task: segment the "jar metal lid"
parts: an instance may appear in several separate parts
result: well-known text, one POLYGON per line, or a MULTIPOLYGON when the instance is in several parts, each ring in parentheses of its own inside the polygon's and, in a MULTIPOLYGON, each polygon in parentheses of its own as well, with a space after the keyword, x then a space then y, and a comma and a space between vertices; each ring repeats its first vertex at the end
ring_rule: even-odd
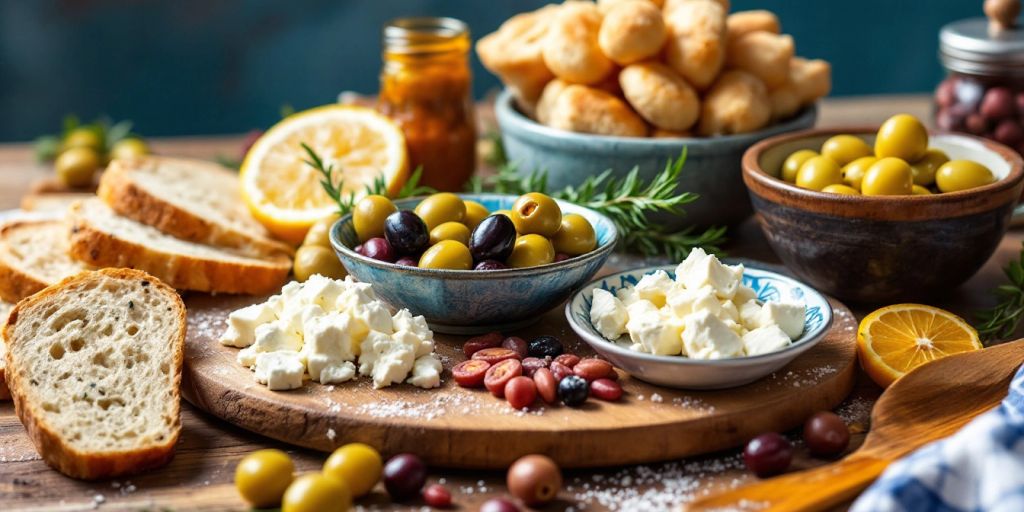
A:
POLYGON ((988 18, 972 18, 957 21, 946 25, 940 30, 939 43, 940 41, 939 55, 944 66, 951 71, 969 74, 991 76, 1024 75, 1024 29, 1019 28, 1002 31, 996 34, 990 34, 988 18))

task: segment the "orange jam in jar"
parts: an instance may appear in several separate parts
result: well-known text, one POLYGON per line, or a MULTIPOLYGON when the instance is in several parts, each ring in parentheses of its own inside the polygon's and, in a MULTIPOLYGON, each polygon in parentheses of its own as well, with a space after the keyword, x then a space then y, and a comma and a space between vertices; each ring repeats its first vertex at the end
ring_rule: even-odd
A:
POLYGON ((401 125, 406 137, 411 169, 422 166, 422 184, 444 191, 460 191, 474 172, 476 163, 476 125, 468 53, 471 45, 468 27, 461 21, 451 18, 399 18, 385 25, 383 37, 383 64, 378 109, 401 125))

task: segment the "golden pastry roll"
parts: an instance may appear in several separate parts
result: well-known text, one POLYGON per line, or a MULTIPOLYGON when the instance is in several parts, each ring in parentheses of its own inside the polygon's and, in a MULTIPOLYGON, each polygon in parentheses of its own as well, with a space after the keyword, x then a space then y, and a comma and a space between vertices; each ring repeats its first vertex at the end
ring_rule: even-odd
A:
POLYGON ((747 34, 733 41, 728 45, 726 63, 728 67, 747 71, 761 79, 770 88, 780 86, 789 80, 790 68, 790 61, 793 57, 795 50, 795 46, 792 36, 776 34, 770 32, 756 31, 747 34))
POLYGON ((566 87, 556 98, 549 113, 548 126, 574 132, 617 136, 642 137, 647 135, 647 127, 642 118, 630 109, 628 105, 617 97, 604 91, 587 86, 574 84, 566 87))
POLYGON ((619 82, 626 99, 636 112, 648 122, 658 128, 672 131, 681 132, 690 129, 697 120, 700 110, 700 101, 694 89, 672 69, 665 65, 655 62, 643 62, 625 67, 619 74, 619 82))
POLYGON ((631 0, 626 2, 616 4, 606 12, 600 27, 598 42, 603 53, 618 65, 626 65, 646 59, 657 54, 664 44, 667 34, 661 10, 649 1, 631 0))
POLYGON ((698 131, 703 136, 736 134, 756 131, 767 125, 771 118, 772 111, 767 89, 762 81, 752 74, 739 70, 730 70, 723 73, 715 82, 704 97, 698 131))
POLYGON ((613 62, 603 54, 598 43, 598 37, 602 20, 602 16, 595 4, 587 2, 568 2, 554 14, 543 44, 542 54, 545 63, 558 79, 577 84, 592 84, 605 78, 613 70, 613 62))
POLYGON ((551 4, 534 11, 513 16, 501 25, 498 30, 481 38, 476 45, 476 51, 484 67, 499 77, 522 100, 528 103, 536 101, 545 85, 554 76, 544 63, 542 52, 542 46, 553 14, 559 10, 562 6, 551 4))
POLYGON ((794 84, 797 89, 803 104, 809 104, 824 96, 828 95, 831 89, 831 67, 828 62, 820 59, 810 60, 795 56, 790 63, 790 82, 794 84))
POLYGON ((722 68, 725 58, 725 13, 720 4, 712 0, 687 0, 666 13, 665 22, 668 32, 665 53, 666 62, 694 87, 699 90, 705 90, 715 80, 722 68))
POLYGON ((767 32, 777 34, 781 32, 781 25, 777 16, 769 10, 752 10, 748 11, 742 11, 730 14, 726 20, 727 41, 733 41, 747 34, 755 32, 767 32))
POLYGON ((541 95, 536 105, 535 114, 535 119, 542 124, 548 124, 550 119, 550 114, 558 97, 570 84, 558 79, 554 79, 545 86, 541 95))

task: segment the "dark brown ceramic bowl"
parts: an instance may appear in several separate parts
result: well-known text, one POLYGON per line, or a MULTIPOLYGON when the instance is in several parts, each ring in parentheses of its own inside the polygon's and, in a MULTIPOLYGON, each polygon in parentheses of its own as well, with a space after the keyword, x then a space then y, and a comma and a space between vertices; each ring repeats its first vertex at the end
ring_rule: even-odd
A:
POLYGON ((866 303, 922 298, 957 287, 973 275, 992 254, 1008 228, 1011 214, 1024 186, 1024 162, 1019 154, 1004 145, 972 136, 956 134, 931 134, 929 145, 945 151, 952 159, 970 159, 986 165, 999 179, 992 184, 967 191, 926 196, 850 196, 805 190, 777 178, 785 157, 799 149, 819 150, 825 139, 845 132, 863 137, 872 145, 876 128, 808 130, 769 138, 751 147, 743 156, 743 176, 764 234, 777 255, 794 273, 824 292, 845 300, 866 303))

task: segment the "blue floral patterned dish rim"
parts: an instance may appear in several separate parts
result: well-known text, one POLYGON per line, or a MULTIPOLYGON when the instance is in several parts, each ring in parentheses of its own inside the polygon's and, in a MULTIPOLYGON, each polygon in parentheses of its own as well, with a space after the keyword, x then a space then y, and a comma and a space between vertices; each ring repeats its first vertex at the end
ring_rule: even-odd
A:
POLYGON ((600 288, 613 293, 628 285, 636 285, 643 276, 662 269, 674 279, 677 265, 666 265, 629 270, 601 277, 582 287, 566 304, 566 318, 574 327, 583 329, 592 337, 604 341, 611 350, 618 351, 629 357, 683 364, 714 364, 727 365, 731 362, 741 364, 760 359, 774 358, 813 342, 825 334, 833 323, 832 309, 826 297, 812 287, 787 276, 772 271, 750 266, 744 262, 745 268, 742 283, 754 289, 758 302, 781 301, 800 303, 806 305, 804 330, 799 338, 783 349, 765 354, 713 360, 693 359, 681 356, 655 355, 634 351, 602 336, 591 324, 590 317, 593 289, 600 288))
MULTIPOLYGON (((354 249, 357 239, 354 229, 351 212, 340 218, 332 227, 330 233, 330 242, 335 249, 361 264, 392 271, 451 279, 485 279, 489 278, 502 279, 512 275, 519 276, 533 274, 541 274, 585 263, 602 257, 613 250, 618 241, 618 231, 613 221, 603 214, 591 209, 561 200, 556 200, 563 213, 575 213, 584 216, 594 228, 598 246, 590 252, 558 262, 532 267, 487 271, 436 269, 429 269, 405 266, 380 261, 359 254, 354 249)), ((482 193, 457 193, 461 199, 479 202, 491 212, 509 209, 519 196, 510 194, 482 193)), ((392 201, 401 210, 410 210, 429 196, 416 196, 392 201)))

